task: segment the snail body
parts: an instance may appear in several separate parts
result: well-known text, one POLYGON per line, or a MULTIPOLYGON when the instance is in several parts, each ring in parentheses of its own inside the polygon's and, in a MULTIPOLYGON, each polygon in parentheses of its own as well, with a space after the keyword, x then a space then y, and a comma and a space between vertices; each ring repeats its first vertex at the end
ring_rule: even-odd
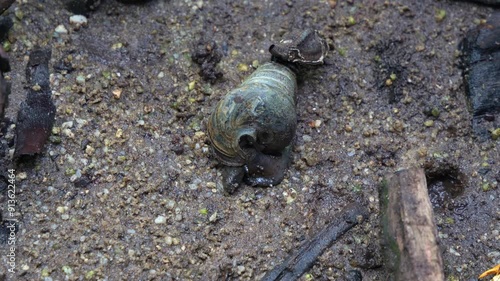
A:
POLYGON ((295 134, 297 122, 295 103, 297 86, 295 74, 287 67, 277 63, 270 62, 261 66, 237 88, 229 92, 218 104, 208 121, 208 135, 211 141, 214 154, 224 166, 235 167, 229 174, 238 175, 238 179, 226 179, 232 184, 236 184, 244 176, 247 182, 253 185, 274 185, 279 183, 283 178, 289 159, 290 146, 295 134))

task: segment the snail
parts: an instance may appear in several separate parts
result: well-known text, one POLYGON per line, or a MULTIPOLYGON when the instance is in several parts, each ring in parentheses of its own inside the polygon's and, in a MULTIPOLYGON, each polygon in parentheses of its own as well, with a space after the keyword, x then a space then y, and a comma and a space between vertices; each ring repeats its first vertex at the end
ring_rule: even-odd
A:
POLYGON ((275 186, 282 181, 290 161, 292 142, 297 127, 296 98, 297 86, 295 68, 292 64, 297 63, 304 65, 316 65, 322 63, 328 47, 322 38, 318 36, 316 31, 308 30, 297 34, 292 33, 290 39, 283 40, 278 44, 273 44, 270 48, 274 61, 263 64, 238 87, 229 92, 218 104, 208 120, 207 129, 213 153, 220 162, 225 165, 223 172, 223 188, 225 192, 231 193, 244 181, 251 186, 275 186))
POLYGON ((270 62, 261 66, 238 87, 227 94, 224 99, 219 102, 208 121, 207 127, 214 154, 223 164, 231 168, 226 169, 226 173, 232 176, 224 176, 225 190, 230 191, 229 185, 238 185, 244 174, 248 174, 247 181, 252 185, 275 185, 282 181, 288 161, 291 142, 295 134, 297 119, 295 109, 295 95, 297 86, 295 74, 287 67, 277 63, 270 62))

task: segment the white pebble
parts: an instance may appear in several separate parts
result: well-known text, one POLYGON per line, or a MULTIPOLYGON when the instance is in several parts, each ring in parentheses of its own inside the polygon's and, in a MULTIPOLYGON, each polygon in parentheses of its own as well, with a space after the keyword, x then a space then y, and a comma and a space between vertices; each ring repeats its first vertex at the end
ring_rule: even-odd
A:
POLYGON ((65 129, 61 132, 63 132, 63 134, 69 138, 74 138, 74 133, 69 129, 65 129))
POLYGON ((162 216, 159 216, 154 220, 155 224, 162 224, 166 223, 166 217, 162 216))
POLYGON ((74 124, 73 121, 69 121, 62 123, 61 126, 62 129, 71 128, 72 128, 74 124))
POLYGON ((66 28, 65 29, 64 25, 60 24, 62 25, 58 25, 55 29, 55 32, 61 34, 67 34, 68 32, 66 28))
POLYGON ((76 28, 78 28, 82 26, 86 26, 88 22, 87 18, 85 16, 81 15, 75 15, 71 16, 69 20, 70 20, 70 24, 74 26, 76 28))

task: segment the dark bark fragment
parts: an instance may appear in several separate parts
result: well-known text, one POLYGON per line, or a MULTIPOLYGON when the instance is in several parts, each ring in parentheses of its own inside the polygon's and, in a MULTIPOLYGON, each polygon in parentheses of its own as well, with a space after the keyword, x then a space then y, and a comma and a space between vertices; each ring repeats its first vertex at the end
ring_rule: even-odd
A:
POLYGON ((26 76, 29 86, 27 97, 25 101, 21 103, 17 118, 16 129, 16 139, 15 156, 28 155, 32 155, 41 152, 46 141, 50 135, 54 121, 56 112, 56 108, 51 98, 51 91, 50 89, 48 63, 51 56, 51 51, 44 49, 36 49, 30 54, 30 58, 26 70, 26 76))
POLYGON ((489 136, 488 129, 500 127, 500 44, 498 44, 498 38, 500 38, 500 11, 488 18, 488 22, 470 30, 462 41, 459 47, 463 54, 461 60, 461 66, 463 70, 463 75, 466 93, 468 98, 473 117, 472 123, 474 131, 477 135, 485 137, 489 136))

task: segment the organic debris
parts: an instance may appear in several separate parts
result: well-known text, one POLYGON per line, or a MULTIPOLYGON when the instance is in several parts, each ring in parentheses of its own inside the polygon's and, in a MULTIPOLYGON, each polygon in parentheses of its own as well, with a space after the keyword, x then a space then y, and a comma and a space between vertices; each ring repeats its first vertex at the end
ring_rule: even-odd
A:
POLYGON ((500 75, 500 46, 497 41, 500 35, 500 13, 498 12, 490 17, 487 22, 469 31, 461 43, 460 48, 463 53, 462 60, 463 77, 467 95, 471 103, 473 118, 473 127, 476 134, 481 136, 486 140, 489 136, 488 129, 492 127, 496 127, 500 126, 500 85, 497 80, 500 75))
POLYGON ((37 49, 31 52, 26 70, 26 78, 29 84, 29 88, 26 100, 21 103, 18 113, 16 128, 16 139, 15 156, 28 155, 32 155, 41 152, 46 141, 50 135, 55 118, 56 108, 51 98, 51 93, 49 79, 49 71, 48 64, 52 52, 48 49, 37 49))
POLYGON ((192 60, 196 63, 201 66, 200 74, 204 80, 210 81, 212 83, 223 76, 223 73, 219 70, 216 69, 217 64, 221 61, 222 56, 222 52, 218 48, 217 43, 213 40, 206 40, 202 38, 197 44, 192 54, 192 60))
POLYGON ((360 223, 368 217, 368 209, 364 204, 352 203, 343 209, 341 213, 336 215, 330 223, 320 232, 314 237, 303 244, 298 251, 291 255, 281 264, 277 266, 271 271, 266 274, 260 281, 292 280, 296 280, 311 267, 318 257, 328 248, 343 235, 353 227, 360 223))

